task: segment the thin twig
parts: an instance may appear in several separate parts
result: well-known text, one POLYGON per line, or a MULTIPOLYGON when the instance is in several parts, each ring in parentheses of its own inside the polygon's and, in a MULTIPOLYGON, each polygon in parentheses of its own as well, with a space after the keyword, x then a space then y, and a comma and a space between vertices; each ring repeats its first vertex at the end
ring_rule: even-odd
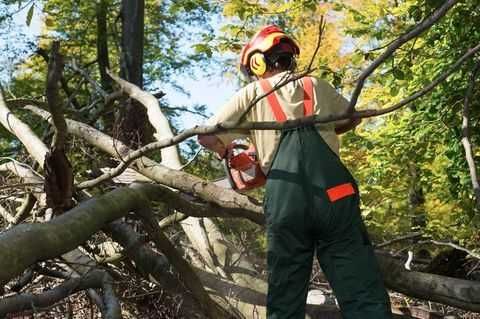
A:
POLYGON ((31 183, 20 183, 5 185, 0 186, 0 190, 10 189, 15 188, 25 187, 36 186, 43 185, 43 182, 33 182, 31 183))
POLYGON ((445 15, 459 0, 447 0, 428 17, 408 32, 404 34, 391 43, 384 52, 367 67, 360 75, 356 86, 351 98, 348 110, 348 113, 353 113, 360 94, 367 78, 387 59, 401 46, 412 39, 418 36, 428 29, 445 15))
POLYGON ((385 242, 375 245, 375 248, 381 248, 403 241, 417 238, 421 237, 424 235, 420 232, 417 232, 413 233, 401 236, 385 242))
POLYGON ((179 170, 183 170, 184 169, 194 162, 198 157, 202 151, 204 149, 200 148, 199 148, 197 152, 193 155, 191 159, 190 159, 184 164, 179 168, 179 170))

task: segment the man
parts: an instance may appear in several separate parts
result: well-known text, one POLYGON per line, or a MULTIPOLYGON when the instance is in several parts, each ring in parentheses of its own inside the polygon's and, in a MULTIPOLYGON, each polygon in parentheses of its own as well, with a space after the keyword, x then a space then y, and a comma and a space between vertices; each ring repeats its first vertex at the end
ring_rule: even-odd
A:
MULTIPOLYGON (((279 131, 269 130, 254 130, 249 137, 256 147, 262 169, 267 176, 264 210, 266 218, 268 282, 267 319, 305 319, 305 305, 314 254, 315 250, 320 264, 337 298, 344 319, 380 319, 391 318, 390 304, 368 236, 360 214, 358 188, 353 178, 338 157, 339 145, 337 135, 355 127, 360 122, 355 120, 345 120, 337 122, 315 126, 306 126, 279 131)), ((208 123, 212 124, 236 121, 244 114, 250 102, 266 92, 290 75, 295 66, 295 58, 300 52, 296 43, 276 26, 268 26, 261 29, 243 49, 241 55, 240 67, 243 72, 258 79, 240 90, 208 123)), ((284 121, 314 114, 321 116, 342 113, 348 108, 348 102, 327 83, 312 77, 305 78, 290 82, 258 102, 244 118, 249 121, 284 121)), ((242 135, 227 133, 199 136, 199 143, 216 152, 223 158, 228 152, 227 145, 242 135)))

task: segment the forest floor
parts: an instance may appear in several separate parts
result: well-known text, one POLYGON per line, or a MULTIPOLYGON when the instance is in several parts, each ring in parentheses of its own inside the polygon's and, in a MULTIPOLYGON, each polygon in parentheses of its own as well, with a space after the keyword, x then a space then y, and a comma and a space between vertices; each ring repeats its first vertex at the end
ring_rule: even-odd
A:
MULTIPOLYGON (((123 317, 127 319, 180 319, 178 311, 182 303, 182 296, 171 296, 151 283, 139 277, 130 276, 118 279, 116 286, 117 295, 122 305, 123 317)), ((102 318, 99 309, 90 299, 85 292, 79 292, 47 309, 38 309, 34 312, 30 311, 24 313, 7 316, 6 319, 79 319, 102 318)), ((416 299, 394 292, 389 292, 393 308, 402 310, 405 314, 410 313, 412 318, 429 319, 441 318, 448 319, 480 319, 480 313, 473 313, 436 303, 416 299)), ((326 303, 335 304, 335 299, 329 285, 323 278, 317 264, 315 264, 310 288, 322 291, 326 298, 326 303)), ((24 287, 20 292, 27 290, 34 293, 40 293, 59 284, 60 280, 39 275, 30 285, 24 287)))

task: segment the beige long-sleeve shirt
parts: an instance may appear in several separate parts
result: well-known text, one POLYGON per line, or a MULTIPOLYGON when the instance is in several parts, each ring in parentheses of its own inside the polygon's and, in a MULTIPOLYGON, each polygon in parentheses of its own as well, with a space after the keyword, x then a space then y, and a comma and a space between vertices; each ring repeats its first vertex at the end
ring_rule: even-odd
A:
MULTIPOLYGON (((256 147, 263 171, 267 173, 270 167, 277 148, 279 144, 281 132, 277 130, 252 130, 249 135, 244 135, 228 132, 215 135, 226 145, 230 144, 233 140, 248 137, 256 147)), ((264 93, 258 80, 249 84, 237 92, 213 117, 208 120, 208 125, 214 125, 219 123, 237 121, 247 108, 251 101, 264 93)), ((314 92, 314 114, 324 116, 343 113, 348 107, 348 101, 342 96, 329 84, 322 80, 312 77, 314 92)), ((274 92, 288 120, 303 117, 304 108, 303 104, 304 94, 303 83, 300 79, 289 83, 274 92)), ((246 121, 275 121, 275 118, 266 98, 262 98, 249 112, 246 117, 246 121)), ((339 140, 334 130, 335 122, 324 124, 318 124, 317 128, 321 136, 334 152, 338 154, 339 150, 339 140)), ((285 71, 267 79, 273 87, 287 75, 285 71)))

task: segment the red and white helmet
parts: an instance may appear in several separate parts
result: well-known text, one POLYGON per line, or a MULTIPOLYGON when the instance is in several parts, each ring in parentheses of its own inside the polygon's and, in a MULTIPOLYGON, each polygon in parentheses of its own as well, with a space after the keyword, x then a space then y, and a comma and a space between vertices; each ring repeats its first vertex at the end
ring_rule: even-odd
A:
POLYGON ((245 76, 258 75, 264 72, 260 72, 267 66, 261 64, 266 61, 261 60, 262 54, 259 60, 257 55, 252 60, 252 57, 257 53, 264 53, 276 46, 281 51, 295 55, 300 54, 300 49, 293 39, 285 34, 280 28, 274 25, 269 25, 260 29, 243 48, 240 55, 240 70, 245 76))

